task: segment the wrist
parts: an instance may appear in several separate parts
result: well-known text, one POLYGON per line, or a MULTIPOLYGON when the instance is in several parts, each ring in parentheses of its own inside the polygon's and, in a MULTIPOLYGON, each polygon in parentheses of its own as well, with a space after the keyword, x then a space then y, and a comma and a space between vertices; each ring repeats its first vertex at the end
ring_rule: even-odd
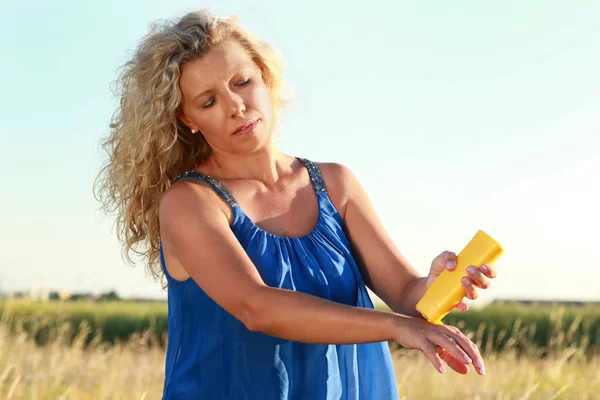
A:
POLYGON ((427 276, 428 277, 423 277, 423 281, 424 289, 423 293, 429 287, 437 277, 437 275, 435 275, 430 272, 427 276))
POLYGON ((394 318, 393 321, 391 334, 394 341, 398 343, 402 343, 405 335, 405 329, 407 325, 409 320, 414 318, 410 316, 401 314, 394 314, 394 318))
POLYGON ((409 296, 410 298, 414 299, 414 303, 412 304, 413 308, 416 304, 423 296, 428 287, 435 278, 431 278, 431 275, 426 276, 428 277, 423 276, 415 279, 411 284, 410 288, 409 288, 411 292, 409 296))
POLYGON ((392 309, 395 312, 413 317, 421 317, 421 315, 415 308, 417 303, 423 296, 427 288, 426 283, 427 277, 416 277, 407 284, 405 288, 398 297, 398 300, 392 309))

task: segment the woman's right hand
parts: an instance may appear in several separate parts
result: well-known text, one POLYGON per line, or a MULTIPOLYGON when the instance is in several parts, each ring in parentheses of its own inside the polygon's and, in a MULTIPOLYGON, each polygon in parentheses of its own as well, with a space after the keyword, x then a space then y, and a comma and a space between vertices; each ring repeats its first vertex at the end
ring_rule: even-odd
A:
POLYGON ((468 364, 472 362, 477 372, 481 375, 485 374, 483 360, 477 346, 456 327, 440 324, 435 324, 422 319, 398 314, 398 319, 392 339, 405 348, 421 350, 428 357, 435 368, 441 373, 445 372, 442 360, 446 362, 452 369, 462 374, 466 374, 469 370, 468 364))

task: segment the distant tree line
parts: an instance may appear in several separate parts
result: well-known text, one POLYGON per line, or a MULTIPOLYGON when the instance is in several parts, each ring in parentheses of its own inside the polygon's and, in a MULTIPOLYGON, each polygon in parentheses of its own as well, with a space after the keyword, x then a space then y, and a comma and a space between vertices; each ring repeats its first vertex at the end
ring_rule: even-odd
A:
POLYGON ((72 293, 67 291, 45 291, 23 292, 13 292, 10 296, 14 298, 27 298, 39 300, 58 301, 76 301, 85 300, 101 302, 102 301, 117 301, 122 300, 121 298, 115 290, 112 290, 98 294, 94 294, 89 292, 76 292, 72 293))

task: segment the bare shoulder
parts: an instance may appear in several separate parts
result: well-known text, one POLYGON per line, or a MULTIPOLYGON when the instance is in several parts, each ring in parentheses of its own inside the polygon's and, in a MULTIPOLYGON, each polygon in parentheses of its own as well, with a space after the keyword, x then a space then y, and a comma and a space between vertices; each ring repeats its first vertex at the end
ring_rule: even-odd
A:
POLYGON ((331 162, 315 162, 321 171, 330 198, 342 216, 342 218, 345 214, 345 211, 348 200, 354 195, 358 182, 356 177, 350 168, 343 164, 331 162))
POLYGON ((185 179, 174 184, 162 195, 159 205, 159 215, 160 237, 169 274, 175 278, 182 281, 190 277, 189 273, 184 267, 181 258, 182 249, 187 246, 186 241, 193 238, 197 245, 203 235, 219 226, 224 228, 229 225, 228 218, 231 211, 225 209, 217 194, 204 182, 185 179))
POLYGON ((202 215, 212 215, 214 212, 221 211, 226 214, 226 208, 221 204, 222 202, 214 190, 206 183, 201 181, 189 179, 183 179, 170 186, 162 196, 159 205, 159 216, 161 224, 167 223, 172 220, 177 220, 181 218, 183 214, 193 213, 198 217, 202 215))

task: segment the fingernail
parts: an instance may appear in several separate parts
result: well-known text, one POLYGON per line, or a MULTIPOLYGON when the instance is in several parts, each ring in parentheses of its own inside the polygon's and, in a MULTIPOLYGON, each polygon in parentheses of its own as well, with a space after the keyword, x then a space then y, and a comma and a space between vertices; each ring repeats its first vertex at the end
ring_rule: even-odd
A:
POLYGON ((445 369, 443 365, 440 365, 438 369, 440 373, 443 373, 441 374, 445 373, 445 369))
POLYGON ((463 277, 465 278, 462 278, 463 283, 467 285, 471 285, 471 283, 470 279, 466 278, 468 277, 463 277))
POLYGON ((456 266, 456 262, 452 261, 449 261, 446 263, 446 267, 449 269, 454 269, 456 266))
POLYGON ((473 273, 475 272, 475 267, 471 266, 470 265, 467 269, 468 272, 473 273))
POLYGON ((483 370, 484 368, 484 367, 483 363, 481 359, 478 359, 473 363, 475 367, 476 367, 483 370))
POLYGON ((486 265, 482 265, 480 268, 481 271, 485 273, 488 273, 489 271, 489 267, 486 265))
POLYGON ((471 363, 472 361, 472 359, 466 355, 464 355, 464 358, 463 356, 465 362, 467 363, 471 363))

